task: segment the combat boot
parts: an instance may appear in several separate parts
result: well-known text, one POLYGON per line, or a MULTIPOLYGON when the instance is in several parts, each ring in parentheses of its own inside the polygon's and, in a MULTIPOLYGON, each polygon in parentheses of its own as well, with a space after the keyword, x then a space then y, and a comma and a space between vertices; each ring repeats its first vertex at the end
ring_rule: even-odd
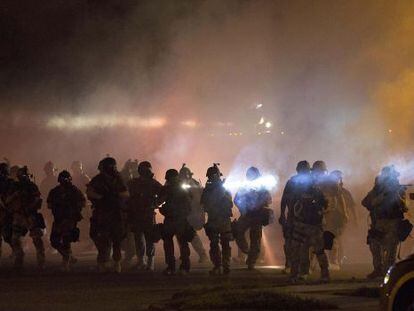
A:
POLYGON ((323 269, 321 272, 321 276, 320 281, 323 283, 328 283, 330 280, 330 274, 328 269, 323 269))
POLYGON ((169 276, 175 275, 175 269, 171 268, 172 267, 167 267, 163 272, 164 275, 169 276))
POLYGON ((220 266, 215 266, 211 271, 210 269, 209 274, 212 276, 217 276, 222 274, 221 268, 220 266))
POLYGON ((114 269, 115 273, 119 273, 118 274, 122 272, 122 270, 121 261, 115 261, 114 264, 114 269))
POLYGON ((155 266, 154 257, 148 257, 147 259, 146 270, 149 271, 153 271, 155 270, 155 266))
POLYGON ((222 274, 225 275, 229 275, 231 270, 230 269, 229 267, 223 267, 223 271, 222 274))
POLYGON ((65 272, 69 272, 70 270, 70 261, 65 259, 62 262, 62 271, 65 272))

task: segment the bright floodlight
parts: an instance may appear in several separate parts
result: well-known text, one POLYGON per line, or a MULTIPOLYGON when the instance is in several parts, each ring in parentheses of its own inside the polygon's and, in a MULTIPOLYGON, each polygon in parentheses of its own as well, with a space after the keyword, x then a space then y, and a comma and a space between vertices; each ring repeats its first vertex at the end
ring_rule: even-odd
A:
POLYGON ((271 128, 272 127, 272 123, 270 122, 266 122, 265 125, 266 128, 271 128))
POLYGON ((243 181, 234 181, 226 180, 224 184, 224 187, 228 190, 232 192, 236 191, 242 188, 249 190, 256 190, 265 189, 270 191, 271 190, 277 186, 278 182, 278 180, 276 176, 270 175, 262 175, 262 176, 254 180, 250 181, 247 180, 243 181))

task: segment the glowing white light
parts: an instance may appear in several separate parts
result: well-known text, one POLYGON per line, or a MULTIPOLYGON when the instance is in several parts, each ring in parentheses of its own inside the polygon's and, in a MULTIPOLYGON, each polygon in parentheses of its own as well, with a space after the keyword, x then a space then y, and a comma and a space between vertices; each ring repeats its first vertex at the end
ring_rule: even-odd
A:
POLYGON ((256 107, 256 109, 259 109, 263 107, 263 104, 257 104, 256 107))
POLYGON ((224 186, 227 190, 232 191, 236 191, 241 188, 256 190, 263 189, 269 190, 269 191, 276 187, 278 183, 278 179, 276 176, 270 175, 264 175, 252 181, 245 180, 247 181, 236 181, 226 180, 224 184, 224 186))
POLYGON ((191 185, 187 184, 183 184, 181 185, 182 189, 187 190, 191 188, 191 185))
POLYGON ((66 129, 73 130, 78 130, 94 128, 109 128, 116 127, 139 128, 162 128, 166 123, 166 119, 155 117, 145 118, 133 116, 104 116, 100 115, 92 116, 84 115, 86 116, 68 116, 64 117, 60 116, 56 116, 52 117, 47 121, 46 126, 50 128, 66 129))
POLYGON ((265 127, 267 128, 271 128, 272 127, 272 123, 268 121, 268 122, 265 123, 265 127))
POLYGON ((392 129, 388 129, 388 132, 391 133, 394 131, 392 129))
POLYGON ((260 117, 262 118, 259 120, 259 125, 261 125, 265 123, 265 121, 264 117, 260 117))

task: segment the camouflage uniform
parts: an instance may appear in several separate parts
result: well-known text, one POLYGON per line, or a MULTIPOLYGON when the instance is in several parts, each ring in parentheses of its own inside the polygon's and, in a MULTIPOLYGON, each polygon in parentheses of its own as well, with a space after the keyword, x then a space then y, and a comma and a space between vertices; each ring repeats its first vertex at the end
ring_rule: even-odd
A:
POLYGON ((22 245, 22 238, 29 232, 31 238, 36 249, 37 257, 37 261, 39 268, 43 268, 45 261, 45 250, 42 238, 44 233, 45 225, 43 217, 38 211, 41 207, 42 202, 40 193, 38 188, 34 183, 30 181, 29 177, 25 176, 24 178, 19 178, 19 182, 15 182, 7 199, 7 208, 13 217, 12 224, 12 235, 11 242, 15 259, 14 266, 19 270, 23 265, 24 253, 22 245))
POLYGON ((71 242, 75 242, 79 241, 79 230, 77 227, 77 223, 82 219, 81 212, 85 205, 85 198, 81 191, 75 186, 71 184, 67 185, 60 185, 52 189, 49 194, 47 200, 48 206, 51 210, 54 218, 54 220, 50 237, 51 246, 57 250, 62 255, 64 264, 67 264, 72 257, 71 242))
POLYGON ((367 277, 371 278, 383 276, 389 267, 394 264, 396 259, 397 249, 399 243, 398 228, 404 217, 404 212, 406 212, 406 207, 404 199, 404 187, 400 185, 397 179, 380 176, 377 178, 375 186, 362 201, 362 205, 369 210, 371 218, 371 227, 369 231, 367 240, 373 257, 373 261, 374 271, 367 277))
POLYGON ((250 270, 253 269, 256 262, 259 256, 260 252, 262 233, 264 212, 266 207, 272 203, 272 199, 269 191, 262 189, 257 190, 251 189, 242 189, 237 192, 234 201, 235 205, 238 207, 241 215, 237 221, 235 238, 238 246, 248 257, 246 262, 250 270), (248 229, 250 232, 250 247, 249 247, 245 234, 248 229))
POLYGON ((300 187, 300 184, 310 182, 310 174, 297 174, 289 179, 284 188, 281 200, 281 213, 280 217, 279 222, 282 226, 284 239, 285 239, 284 249, 285 257, 285 268, 290 268, 291 266, 292 243, 292 239, 294 220, 294 214, 293 209, 295 202, 295 193, 296 187, 300 187), (287 213, 285 212, 287 207, 287 213))
POLYGON ((231 194, 224 189, 221 179, 215 181, 210 180, 207 182, 201 198, 201 203, 208 216, 208 220, 205 226, 207 236, 210 240, 210 258, 214 265, 213 273, 220 273, 221 267, 226 275, 230 270, 230 265, 231 251, 230 242, 232 238, 231 226, 232 208, 233 204, 231 194), (221 243, 221 251, 219 245, 221 243))
POLYGON ((121 250, 121 243, 125 236, 125 232, 123 208, 123 198, 120 196, 124 193, 127 193, 127 189, 120 175, 116 174, 112 176, 101 172, 91 180, 87 187, 87 194, 92 203, 92 214, 90 226, 90 237, 94 242, 98 250, 97 262, 99 267, 104 267, 109 262, 111 251, 113 252, 112 257, 115 263, 119 263, 122 257, 121 250), (100 198, 96 198, 96 193, 100 198))
POLYGON ((190 253, 189 242, 194 238, 194 230, 188 222, 187 218, 191 210, 191 198, 187 190, 183 189, 182 185, 178 179, 178 171, 177 176, 172 180, 167 182, 163 187, 160 200, 165 202, 160 209, 160 213, 164 215, 163 234, 163 243, 165 255, 165 260, 167 265, 166 274, 171 274, 175 272, 175 262, 173 237, 176 236, 180 250, 180 258, 181 260, 180 271, 187 272, 190 270, 190 253))
POLYGON ((157 199, 161 193, 162 186, 156 179, 147 177, 142 176, 134 178, 128 183, 130 198, 128 202, 128 223, 131 231, 134 237, 135 245, 134 249, 137 253, 138 261, 142 260, 146 252, 147 260, 147 267, 151 268, 153 264, 153 258, 155 253, 155 249, 152 235, 153 227, 155 223, 155 209, 157 206, 157 199))
POLYGON ((324 250, 323 226, 323 214, 327 204, 322 192, 311 182, 307 182, 300 185, 295 191, 295 202, 293 210, 294 214, 292 238, 291 273, 292 279, 300 278, 308 274, 309 266, 309 252, 310 248, 317 257, 321 270, 321 275, 324 280, 329 280, 329 265, 327 257, 324 250))

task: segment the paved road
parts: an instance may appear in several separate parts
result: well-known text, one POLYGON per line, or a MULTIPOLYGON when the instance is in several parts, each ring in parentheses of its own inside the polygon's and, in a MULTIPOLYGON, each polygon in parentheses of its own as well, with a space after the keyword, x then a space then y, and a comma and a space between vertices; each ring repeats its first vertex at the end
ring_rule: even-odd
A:
POLYGON ((328 284, 317 284, 317 273, 311 279, 308 284, 292 285, 279 267, 260 267, 254 272, 248 271, 242 266, 234 265, 230 278, 208 276, 209 265, 195 264, 190 275, 183 277, 178 276, 166 277, 162 275, 163 264, 161 258, 157 260, 155 273, 147 273, 131 270, 118 275, 111 273, 102 275, 95 272, 94 253, 84 253, 79 257, 79 261, 73 272, 68 274, 60 272, 58 255, 49 256, 48 266, 44 272, 40 273, 30 263, 35 262, 29 255, 27 267, 24 273, 17 275, 10 272, 11 261, 5 260, 0 270, 0 310, 25 311, 60 310, 64 311, 69 310, 148 310, 149 306, 161 303, 169 299, 176 293, 187 289, 202 288, 249 286, 274 290, 274 291, 319 299, 336 305, 342 310, 376 310, 378 305, 378 299, 354 296, 355 290, 364 287, 375 288, 379 284, 374 282, 368 282, 363 279, 370 266, 365 265, 353 265, 344 267, 343 271, 332 273, 332 282, 328 284))

